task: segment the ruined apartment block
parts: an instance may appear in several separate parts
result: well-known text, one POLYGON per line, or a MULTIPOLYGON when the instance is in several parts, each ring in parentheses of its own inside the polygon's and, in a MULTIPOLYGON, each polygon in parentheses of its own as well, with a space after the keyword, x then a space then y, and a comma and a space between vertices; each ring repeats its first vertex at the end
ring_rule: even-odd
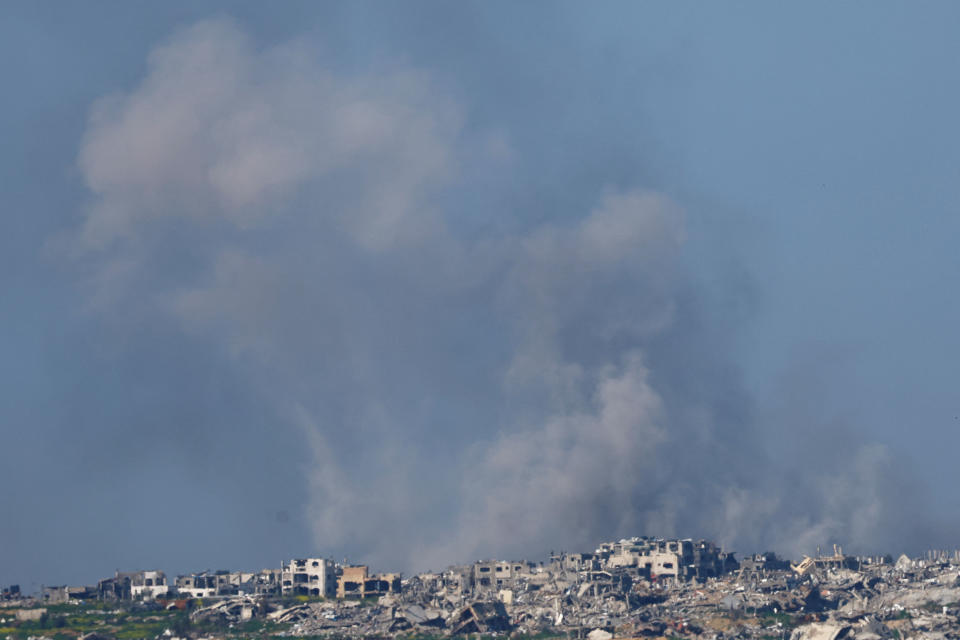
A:
POLYGON ((72 586, 62 585, 60 586, 46 586, 42 588, 42 598, 45 604, 60 604, 72 601, 94 599, 97 597, 97 591, 95 587, 83 586, 72 586))
POLYGON ((282 594, 330 597, 334 597, 337 592, 337 580, 334 562, 321 558, 293 559, 283 566, 281 584, 282 594))
POLYGON ((170 587, 163 571, 148 570, 150 571, 123 572, 117 571, 113 577, 100 580, 95 588, 97 598, 101 600, 121 600, 140 599, 151 600, 170 592, 170 587))
POLYGON ((206 572, 177 576, 175 583, 177 594, 182 597, 199 598, 204 598, 214 596, 218 592, 216 575, 206 572))
POLYGON ((516 581, 522 579, 528 579, 535 573, 536 565, 522 561, 518 562, 500 561, 476 562, 472 567, 472 579, 474 587, 501 587, 510 586, 516 581))
MULTIPOLYGON (((700 540, 636 537, 602 543, 593 553, 551 553, 548 562, 488 560, 448 568, 442 572, 420 574, 402 585, 400 573, 372 574, 367 566, 341 566, 325 558, 302 558, 283 563, 279 569, 264 569, 257 572, 233 571, 206 571, 178 576, 172 585, 161 570, 120 572, 89 587, 56 586, 42 588, 42 601, 52 604, 90 599, 109 600, 152 600, 165 597, 214 598, 285 595, 346 599, 361 599, 402 593, 409 587, 419 591, 445 593, 452 597, 475 597, 512 603, 515 594, 536 592, 563 583, 580 595, 628 591, 637 583, 703 581, 735 570, 739 567, 732 553, 725 553, 711 542, 700 540)), ((801 574, 811 568, 836 568, 854 566, 836 549, 834 556, 808 559, 793 568, 801 574)), ((761 554, 747 560, 741 574, 763 572, 783 565, 773 554, 761 554)), ((3 596, 11 598, 12 589, 3 596)))
POLYGON ((164 572, 160 571, 141 571, 135 573, 131 579, 130 587, 131 597, 135 599, 152 600, 159 596, 166 595, 170 590, 164 572))
POLYGON ((277 569, 264 569, 258 572, 228 571, 204 572, 178 576, 176 580, 176 590, 179 595, 196 598, 219 596, 246 595, 270 595, 279 593, 281 570, 277 569))
POLYGON ((366 565, 358 566, 345 566, 337 580, 336 597, 340 599, 376 597, 392 593, 399 593, 401 589, 401 575, 391 573, 371 575, 366 565))
POLYGON ((737 565, 732 553, 724 553, 712 542, 701 540, 696 542, 691 539, 668 539, 644 537, 636 537, 601 544, 595 553, 601 560, 601 567, 606 570, 622 568, 636 568, 647 578, 657 580, 673 580, 677 581, 696 579, 700 580, 721 575, 735 569, 737 565))

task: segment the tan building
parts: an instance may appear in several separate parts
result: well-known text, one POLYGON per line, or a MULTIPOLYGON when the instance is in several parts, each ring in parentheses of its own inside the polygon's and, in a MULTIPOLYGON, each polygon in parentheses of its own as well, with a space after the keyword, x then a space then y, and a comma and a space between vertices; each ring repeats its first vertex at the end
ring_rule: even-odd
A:
POLYGON ((604 543, 597 550, 597 554, 603 558, 604 569, 637 568, 649 573, 653 578, 688 578, 694 576, 697 562, 693 540, 682 540, 643 538, 623 539, 617 542, 604 543))
POLYGON ((371 575, 367 566, 360 566, 349 566, 343 567, 341 575, 338 577, 336 594, 337 598, 363 598, 384 595, 388 593, 399 593, 401 589, 401 574, 385 574, 371 575))
POLYGON ((472 584, 476 589, 492 588, 497 589, 511 586, 518 580, 530 578, 535 571, 535 565, 524 561, 482 561, 472 564, 472 584))

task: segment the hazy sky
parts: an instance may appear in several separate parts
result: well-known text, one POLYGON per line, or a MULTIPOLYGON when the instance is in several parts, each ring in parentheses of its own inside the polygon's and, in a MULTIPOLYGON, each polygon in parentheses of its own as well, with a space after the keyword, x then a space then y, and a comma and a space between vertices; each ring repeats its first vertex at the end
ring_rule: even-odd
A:
POLYGON ((407 572, 490 556, 539 558, 551 549, 589 549, 605 539, 641 534, 709 537, 743 553, 771 548, 793 557, 836 541, 855 551, 911 552, 957 544, 960 350, 960 216, 960 85, 955 82, 960 8, 956 3, 603 3, 122 2, 62 3, 29 1, 0 6, 0 201, 4 207, 0 232, 0 584, 85 583, 119 570, 253 569, 316 554, 407 572))

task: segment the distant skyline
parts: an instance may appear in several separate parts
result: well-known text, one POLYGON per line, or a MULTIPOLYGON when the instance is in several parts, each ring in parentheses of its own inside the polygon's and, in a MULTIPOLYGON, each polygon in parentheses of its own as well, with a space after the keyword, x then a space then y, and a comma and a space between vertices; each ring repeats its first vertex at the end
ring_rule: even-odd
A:
POLYGON ((798 556, 839 541, 849 553, 917 553, 929 547, 959 547, 956 452, 960 443, 960 272, 959 87, 953 81, 960 7, 953 3, 604 3, 284 2, 56 3, 7 1, 0 8, 1 100, 0 357, 0 586, 93 582, 106 570, 268 567, 290 556, 330 555, 406 573, 489 556, 516 557, 631 535, 704 537, 734 549, 798 556))

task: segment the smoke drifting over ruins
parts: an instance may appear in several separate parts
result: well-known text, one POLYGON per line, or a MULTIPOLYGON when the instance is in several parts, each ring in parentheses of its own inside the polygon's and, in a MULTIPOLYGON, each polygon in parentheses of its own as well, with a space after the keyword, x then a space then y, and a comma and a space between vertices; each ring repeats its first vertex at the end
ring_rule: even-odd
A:
POLYGON ((0 493, 0 583, 88 584, 105 570, 160 566, 171 574, 223 567, 275 567, 292 557, 318 557, 407 574, 487 558, 528 559, 638 536, 714 540, 721 552, 774 552, 796 559, 837 542, 853 555, 953 548, 960 350, 955 175, 960 89, 943 82, 958 54, 953 4, 915 12, 882 3, 868 15, 854 7, 826 5, 822 11, 758 4, 740 14, 723 7, 622 3, 598 11, 575 4, 502 3, 206 2, 47 6, 14 0, 0 7, 0 59, 10 80, 0 104, 2 199, 10 220, 0 235, 0 430, 0 464, 13 488, 0 493))
MULTIPOLYGON (((511 231, 465 229, 457 218, 471 213, 459 196, 499 187, 526 170, 504 131, 471 126, 469 105, 460 104, 421 70, 402 66, 346 77, 328 69, 321 53, 297 42, 258 47, 233 22, 213 19, 180 30, 151 53, 145 74, 134 86, 95 105, 78 160, 93 199, 70 246, 88 270, 91 302, 106 317, 126 308, 155 315, 214 345, 248 373, 244 383, 263 390, 279 416, 269 429, 298 431, 311 457, 299 460, 310 488, 306 506, 317 549, 348 550, 383 563, 406 557, 415 569, 475 555, 531 553, 547 544, 584 546, 610 533, 711 534, 727 545, 768 545, 793 553, 834 538, 863 549, 902 539, 903 506, 885 447, 869 443, 772 464, 768 436, 778 443, 777 424, 760 424, 741 384, 726 335, 709 329, 695 279, 686 270, 684 204, 635 184, 607 187, 562 220, 526 223, 511 231)), ((523 211, 489 209, 478 215, 524 219, 523 211)))

